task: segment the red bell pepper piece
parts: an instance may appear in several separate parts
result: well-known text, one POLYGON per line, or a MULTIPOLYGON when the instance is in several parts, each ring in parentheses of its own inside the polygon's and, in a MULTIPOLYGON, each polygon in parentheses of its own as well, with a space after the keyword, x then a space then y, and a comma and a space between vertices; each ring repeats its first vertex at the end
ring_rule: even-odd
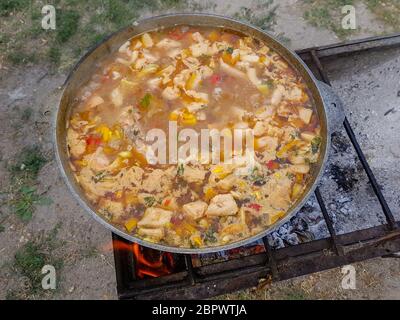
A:
POLYGON ((275 161, 271 160, 267 162, 266 165, 268 169, 273 170, 278 169, 279 167, 279 163, 275 161))
POLYGON ((259 204, 255 203, 251 203, 246 206, 257 211, 261 211, 259 210, 263 207, 259 204))

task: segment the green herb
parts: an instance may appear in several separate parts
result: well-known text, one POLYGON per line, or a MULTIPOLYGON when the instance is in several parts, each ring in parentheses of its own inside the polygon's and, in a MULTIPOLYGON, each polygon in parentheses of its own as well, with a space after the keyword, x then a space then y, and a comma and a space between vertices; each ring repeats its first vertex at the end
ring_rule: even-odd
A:
POLYGON ((267 85, 270 89, 274 88, 275 84, 274 85, 274 81, 273 79, 269 79, 267 80, 262 82, 262 84, 267 85))
POLYGON ((227 53, 232 54, 234 50, 232 47, 228 47, 226 50, 227 53))
POLYGON ((147 207, 151 207, 156 203, 156 199, 152 196, 149 196, 144 198, 145 204, 147 207))
POLYGON ((249 177, 249 180, 254 184, 260 184, 265 182, 265 178, 262 172, 261 173, 257 167, 254 167, 249 177))
POLYGON ((141 107, 147 109, 150 105, 152 99, 152 95, 150 93, 146 93, 144 97, 141 99, 140 103, 139 103, 141 107))
POLYGON ((313 138, 311 142, 311 150, 313 154, 317 153, 319 149, 319 147, 321 143, 321 137, 317 136, 318 137, 313 138))
POLYGON ((287 174, 286 174, 288 178, 292 180, 295 176, 293 173, 288 172, 287 174))
POLYGON ((96 174, 96 175, 92 177, 92 180, 96 183, 101 182, 99 181, 103 181, 103 180, 107 174, 105 171, 100 171, 100 172, 96 174))
POLYGON ((177 175, 182 176, 183 176, 184 172, 184 164, 179 164, 177 170, 177 175))
POLYGON ((211 229, 209 229, 204 233, 205 239, 204 237, 205 241, 206 241, 210 243, 214 243, 218 241, 217 240, 214 234, 214 230, 210 228, 211 229))

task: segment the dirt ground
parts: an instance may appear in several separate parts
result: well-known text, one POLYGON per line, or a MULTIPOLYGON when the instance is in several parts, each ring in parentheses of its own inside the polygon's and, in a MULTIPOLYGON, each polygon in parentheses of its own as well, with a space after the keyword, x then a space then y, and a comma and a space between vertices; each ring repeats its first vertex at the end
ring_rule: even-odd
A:
MULTIPOLYGON (((0 4, 0 124, 0 263, 0 299, 117 299, 114 264, 111 248, 111 234, 84 211, 70 193, 61 176, 54 158, 53 141, 53 124, 61 88, 71 67, 92 43, 121 26, 142 17, 168 12, 185 11, 199 11, 223 14, 247 21, 272 32, 293 49, 297 49, 337 42, 343 40, 396 32, 399 25, 399 6, 396 0, 378 1, 305 0, 253 1, 214 1, 145 1, 138 7, 124 8, 132 15, 118 19, 126 4, 107 7, 108 1, 99 1, 102 5, 86 11, 91 2, 59 1, 57 7, 64 15, 58 31, 41 31, 37 14, 44 1, 6 0, 0 4), (340 10, 342 3, 353 3, 356 8, 358 27, 354 32, 341 32, 337 26, 340 20, 340 10), (39 288, 40 270, 44 264, 56 265, 57 289, 45 291, 39 288), (107 14, 101 27, 95 18, 103 14, 105 10, 113 14, 107 14), (73 26, 79 22, 79 30, 73 26)), ((345 290, 341 288, 342 275, 339 268, 221 297, 227 299, 400 299, 400 260, 391 258, 380 259, 354 264, 357 276, 356 290, 345 290)))

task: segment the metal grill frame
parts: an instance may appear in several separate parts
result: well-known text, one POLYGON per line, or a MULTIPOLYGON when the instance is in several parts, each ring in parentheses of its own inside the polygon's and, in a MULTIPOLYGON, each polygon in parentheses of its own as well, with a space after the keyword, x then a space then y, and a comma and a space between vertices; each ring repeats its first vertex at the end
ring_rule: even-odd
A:
MULTIPOLYGON (((202 299, 259 285, 261 279, 269 281, 279 281, 377 257, 391 256, 400 251, 400 222, 396 222, 378 183, 366 159, 347 118, 345 118, 343 125, 379 202, 386 220, 386 224, 344 234, 337 235, 318 186, 315 191, 315 195, 327 227, 330 237, 274 250, 269 245, 266 236, 263 240, 266 252, 195 268, 192 264, 191 256, 182 254, 185 264, 185 271, 153 279, 135 279, 135 262, 132 251, 126 250, 118 250, 114 245, 114 257, 115 263, 118 295, 119 299, 202 299)), ((323 67, 322 58, 332 58, 342 55, 348 55, 367 50, 377 50, 390 47, 400 46, 400 33, 382 37, 375 37, 338 44, 300 50, 296 52, 305 62, 314 66, 316 70, 315 76, 330 86, 330 81, 323 67)), ((127 240, 113 234, 113 244, 117 241, 129 244, 127 240)))

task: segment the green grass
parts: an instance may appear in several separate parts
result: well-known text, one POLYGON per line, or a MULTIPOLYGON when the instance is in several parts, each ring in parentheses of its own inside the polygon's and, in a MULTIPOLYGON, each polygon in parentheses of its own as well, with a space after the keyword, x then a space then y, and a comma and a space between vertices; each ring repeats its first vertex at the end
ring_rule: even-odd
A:
POLYGON ((9 168, 11 175, 11 181, 9 191, 10 199, 8 202, 11 208, 12 212, 16 214, 22 221, 29 221, 32 217, 35 211, 37 205, 50 205, 52 200, 38 193, 35 185, 38 173, 47 161, 40 149, 36 146, 23 149, 19 154, 17 154, 13 164, 9 168))
POLYGON ((36 187, 24 185, 18 189, 15 194, 14 198, 11 202, 12 209, 15 214, 23 221, 29 221, 32 217, 36 207, 36 205, 50 205, 52 202, 52 200, 37 193, 36 187))
POLYGON ((304 5, 306 9, 303 16, 306 21, 312 25, 318 28, 322 28, 330 30, 336 34, 340 39, 344 39, 348 36, 352 34, 355 30, 347 29, 343 29, 341 21, 343 16, 341 12, 341 8, 345 5, 353 5, 355 1, 351 0, 303 0, 304 5))
POLYGON ((57 235, 60 225, 58 224, 55 228, 46 234, 40 233, 37 237, 20 248, 16 253, 11 267, 27 280, 27 286, 21 291, 9 291, 7 294, 7 299, 24 299, 29 298, 35 295, 40 297, 44 292, 41 287, 41 283, 43 276, 41 272, 42 267, 47 264, 54 266, 57 272, 59 272, 63 265, 62 259, 55 254, 55 250, 61 245, 57 239, 57 235))
POLYGON ((254 25, 264 30, 268 31, 272 31, 273 27, 276 22, 276 15, 277 5, 273 6, 274 0, 267 0, 260 4, 254 9, 251 9, 247 7, 241 7, 239 11, 233 15, 235 18, 254 25), (269 10, 266 13, 265 10, 269 10))
POLYGON ((30 147, 25 147, 16 157, 13 165, 10 166, 10 171, 14 176, 22 174, 24 175, 26 179, 30 179, 31 180, 36 179, 37 175, 41 169, 47 161, 45 157, 42 152, 38 146, 34 146, 30 147))
POLYGON ((7 16, 11 13, 15 11, 18 11, 28 6, 30 6, 29 5, 31 1, 29 0, 1 0, 0 3, 0 16, 7 16))
POLYGON ((77 11, 73 10, 60 10, 56 13, 57 19, 57 25, 56 30, 57 34, 56 36, 56 40, 62 43, 66 42, 77 32, 79 25, 80 15, 77 11))
POLYGON ((22 65, 35 62, 36 58, 35 54, 33 53, 29 53, 24 51, 24 49, 16 49, 8 54, 7 57, 8 61, 15 65, 22 65))
POLYGON ((375 15, 378 19, 382 21, 386 24, 389 25, 399 32, 400 28, 400 1, 396 0, 363 0, 367 6, 375 15))

